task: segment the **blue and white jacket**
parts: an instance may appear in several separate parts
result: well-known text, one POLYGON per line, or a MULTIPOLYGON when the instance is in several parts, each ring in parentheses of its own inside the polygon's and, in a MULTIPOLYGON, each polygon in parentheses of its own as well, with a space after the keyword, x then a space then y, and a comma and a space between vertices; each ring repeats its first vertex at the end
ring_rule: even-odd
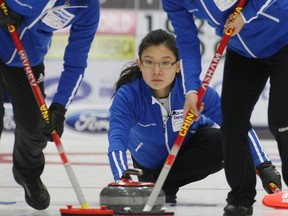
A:
MULTIPOLYGON (((6 2, 8 8, 22 16, 23 22, 18 31, 22 42, 31 64, 31 66, 42 64, 52 42, 53 32, 60 29, 70 26, 70 32, 69 41, 66 47, 64 58, 64 70, 61 75, 57 91, 52 102, 61 104, 67 107, 76 93, 84 75, 84 71, 87 66, 87 62, 88 54, 98 26, 99 20, 99 0, 32 0, 28 1, 18 0, 10 0, 6 2)), ((17 53, 9 32, 0 29, 1 40, 0 41, 0 60, 8 66, 21 67, 23 66, 17 53)))
MULTIPOLYGON (((111 168, 115 181, 119 179, 128 167, 126 151, 129 150, 133 158, 142 166, 153 169, 162 167, 171 149, 183 123, 183 110, 185 99, 183 92, 182 81, 182 77, 177 75, 169 96, 170 105, 168 113, 163 106, 153 95, 151 89, 142 78, 138 78, 132 82, 121 86, 116 93, 110 108, 110 127, 108 132, 109 144, 108 154, 111 168)), ((222 116, 220 106, 220 98, 216 91, 209 87, 203 99, 205 105, 199 121, 193 123, 185 139, 190 138, 198 128, 203 125, 218 126, 214 124, 222 125, 222 116)), ((251 130, 249 136, 253 141, 253 145, 251 145, 253 157, 255 158, 255 164, 269 160, 266 156, 255 133, 251 130)), ((184 140, 183 145, 186 145, 184 140)))
MULTIPOLYGON (((185 92, 193 90, 198 90, 201 84, 199 77, 201 70, 201 66, 200 43, 197 34, 198 30, 194 22, 194 17, 207 21, 215 30, 217 35, 222 37, 225 23, 229 15, 232 14, 237 3, 237 0, 231 0, 229 1, 223 0, 162 0, 163 8, 166 12, 171 22, 177 37, 177 45, 179 49, 180 57, 183 64, 182 71, 185 77, 185 92)), ((288 44, 288 5, 287 0, 248 0, 241 14, 246 23, 239 34, 230 39, 227 49, 232 50, 244 56, 251 58, 264 58, 272 56, 284 46, 288 44)))

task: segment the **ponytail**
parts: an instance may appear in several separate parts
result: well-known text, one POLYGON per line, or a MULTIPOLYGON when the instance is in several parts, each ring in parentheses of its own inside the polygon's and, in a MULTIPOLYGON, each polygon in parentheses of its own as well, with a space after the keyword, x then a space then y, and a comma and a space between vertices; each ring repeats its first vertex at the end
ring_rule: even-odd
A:
POLYGON ((132 62, 133 63, 128 63, 123 67, 126 68, 122 71, 118 80, 115 84, 115 91, 111 98, 113 98, 117 90, 123 85, 127 83, 129 83, 133 81, 139 77, 142 77, 142 71, 141 73, 140 69, 136 63, 132 62))

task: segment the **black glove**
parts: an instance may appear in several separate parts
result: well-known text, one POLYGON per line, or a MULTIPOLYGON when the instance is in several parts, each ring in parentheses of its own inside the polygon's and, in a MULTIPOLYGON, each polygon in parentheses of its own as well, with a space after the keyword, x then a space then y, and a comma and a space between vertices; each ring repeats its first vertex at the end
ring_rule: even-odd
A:
POLYGON ((64 129, 65 114, 67 110, 66 111, 65 107, 60 104, 59 104, 54 103, 50 105, 49 110, 49 123, 46 123, 46 124, 43 129, 43 133, 47 136, 49 141, 53 141, 51 135, 51 133, 55 130, 56 130, 60 138, 62 134, 64 129))
POLYGON ((0 27, 3 29, 8 30, 7 25, 13 25, 17 28, 21 25, 22 21, 22 17, 18 14, 8 9, 8 15, 5 14, 2 8, 0 8, 0 27))
POLYGON ((267 162, 265 162, 256 167, 256 171, 259 176, 261 179, 263 187, 268 194, 273 194, 273 192, 270 188, 270 183, 274 183, 281 191, 282 189, 281 176, 280 174, 273 164, 269 161, 267 162))

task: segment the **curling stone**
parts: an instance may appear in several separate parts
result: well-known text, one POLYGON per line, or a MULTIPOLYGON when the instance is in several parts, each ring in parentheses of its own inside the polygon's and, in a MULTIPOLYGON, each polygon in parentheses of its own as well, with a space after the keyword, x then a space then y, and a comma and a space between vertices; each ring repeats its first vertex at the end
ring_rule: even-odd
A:
MULTIPOLYGON (((147 202, 150 195, 154 187, 154 183, 148 182, 138 182, 132 181, 131 175, 135 175, 139 176, 143 174, 142 169, 127 169, 122 178, 117 182, 112 182, 100 192, 100 205, 104 205, 108 207, 106 208, 112 209, 115 211, 122 211, 129 208, 132 211, 142 211, 147 202)), ((160 210, 164 207, 165 201, 165 193, 161 190, 156 200, 152 210, 160 210)))

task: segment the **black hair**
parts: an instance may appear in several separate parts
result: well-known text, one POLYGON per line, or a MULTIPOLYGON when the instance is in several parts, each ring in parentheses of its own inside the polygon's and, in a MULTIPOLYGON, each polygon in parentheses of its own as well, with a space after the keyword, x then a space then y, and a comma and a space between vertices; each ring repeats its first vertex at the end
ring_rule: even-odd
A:
MULTIPOLYGON (((157 29, 150 32, 143 38, 138 48, 138 56, 141 60, 141 56, 143 52, 143 51, 151 46, 158 46, 164 44, 173 52, 176 58, 176 60, 179 60, 178 50, 176 46, 176 40, 173 34, 171 34, 166 31, 161 29, 157 29)), ((115 93, 123 84, 131 82, 137 78, 142 76, 142 72, 141 72, 139 67, 138 66, 135 62, 131 63, 131 62, 125 65, 123 70, 120 74, 120 76, 118 80, 115 85, 115 93)))

